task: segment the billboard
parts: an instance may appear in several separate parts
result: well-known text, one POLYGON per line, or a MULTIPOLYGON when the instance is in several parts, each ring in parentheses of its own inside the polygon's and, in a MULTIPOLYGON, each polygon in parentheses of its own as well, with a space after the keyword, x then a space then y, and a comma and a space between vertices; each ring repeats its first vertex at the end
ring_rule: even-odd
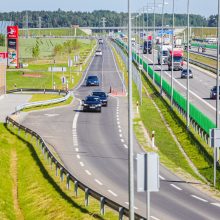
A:
POLYGON ((18 36, 18 26, 8 26, 7 29, 7 37, 8 53, 8 66, 11 67, 16 67, 18 68, 18 36))

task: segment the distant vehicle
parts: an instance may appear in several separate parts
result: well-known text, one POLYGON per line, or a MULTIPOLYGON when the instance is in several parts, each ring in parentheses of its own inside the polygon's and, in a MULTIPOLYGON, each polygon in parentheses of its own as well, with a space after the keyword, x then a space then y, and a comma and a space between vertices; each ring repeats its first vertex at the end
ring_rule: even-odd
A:
POLYGON ((209 44, 217 44, 217 38, 206 38, 205 41, 206 42, 209 44))
POLYGON ((97 76, 95 75, 92 75, 88 76, 88 77, 86 81, 86 86, 99 86, 99 80, 97 76))
POLYGON ((144 54, 152 54, 152 41, 150 40, 146 41, 144 41, 143 55, 144 54))
POLYGON ((101 112, 102 103, 99 97, 95 96, 88 96, 84 99, 86 100, 82 100, 83 102, 82 107, 83 105, 83 111, 92 111, 101 112))
MULTIPOLYGON (((187 51, 187 43, 185 43, 184 46, 184 50, 187 51)), ((189 43, 189 50, 191 50, 191 43, 189 43)))
MULTIPOLYGON (((216 99, 217 97, 217 86, 215 86, 211 89, 210 94, 210 99, 216 99)), ((219 95, 220 93, 220 86, 219 88, 219 95)))
POLYGON ((181 48, 182 46, 182 39, 176 39, 175 42, 175 47, 177 48, 181 48))
POLYGON ((167 45, 159 45, 157 48, 158 53, 157 54, 158 63, 160 66, 161 62, 163 64, 167 64, 168 60, 168 58, 169 50, 167 50, 171 47, 167 45))
POLYGON ((135 46, 136 45, 136 41, 135 38, 132 38, 131 41, 132 46, 135 46))
POLYGON ((102 51, 99 49, 97 49, 95 53, 96 56, 102 56, 102 51))
POLYGON ((99 41, 99 44, 103 44, 104 43, 103 39, 100 38, 98 41, 99 41))
MULTIPOLYGON (((187 78, 188 71, 186 70, 188 69, 183 69, 181 73, 181 78, 187 78)), ((189 78, 193 78, 193 74, 190 68, 189 70, 189 78)))
POLYGON ((204 46, 202 46, 202 53, 206 52, 206 47, 204 46))
POLYGON ((173 70, 182 70, 183 68, 183 50, 178 48, 174 48, 173 52, 172 49, 169 49, 168 62, 167 61, 168 65, 168 70, 171 70, 172 68, 172 55, 173 57, 173 70))
POLYGON ((108 94, 105 92, 101 90, 96 90, 92 91, 92 96, 96 96, 99 97, 102 103, 102 106, 107 106, 108 104, 108 94))

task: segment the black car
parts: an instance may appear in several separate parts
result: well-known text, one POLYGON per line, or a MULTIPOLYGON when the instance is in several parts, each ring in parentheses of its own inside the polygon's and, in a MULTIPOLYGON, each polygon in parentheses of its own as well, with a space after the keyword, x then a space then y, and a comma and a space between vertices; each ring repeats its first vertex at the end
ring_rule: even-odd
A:
POLYGON ((92 76, 93 75, 89 76, 88 77, 86 81, 86 86, 99 86, 99 80, 97 76, 96 75, 92 76))
POLYGON ((83 111, 90 111, 101 112, 102 103, 99 97, 97 96, 87 96, 83 102, 82 107, 83 105, 83 111))
POLYGON ((92 96, 98 96, 100 99, 102 103, 102 106, 107 106, 108 104, 108 94, 105 92, 101 90, 96 90, 92 91, 92 96))
MULTIPOLYGON (((188 69, 183 69, 181 73, 181 78, 187 78, 188 71, 186 70, 188 69)), ((189 78, 193 78, 193 74, 190 68, 189 70, 189 78)))
MULTIPOLYGON (((215 86, 211 89, 210 94, 210 99, 216 99, 217 93, 217 86, 215 86)), ((220 86, 219 88, 219 95, 220 93, 220 86)))

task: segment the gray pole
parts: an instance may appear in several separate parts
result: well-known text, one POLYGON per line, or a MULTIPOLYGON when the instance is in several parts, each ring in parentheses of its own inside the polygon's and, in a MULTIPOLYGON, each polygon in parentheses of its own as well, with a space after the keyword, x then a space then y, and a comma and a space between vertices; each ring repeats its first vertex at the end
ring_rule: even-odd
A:
MULTIPOLYGON (((143 28, 142 41, 142 46, 144 43, 144 19, 145 9, 143 6, 143 28)), ((143 47, 142 50, 142 70, 144 69, 143 62, 144 64, 143 59, 144 61, 143 51, 143 47)))
POLYGON ((190 111, 189 113, 189 0, 187 2, 187 107, 186 111, 187 115, 186 114, 187 118, 186 120, 187 122, 187 129, 189 129, 190 120, 189 115, 190 111))
POLYGON ((162 72, 163 74, 163 49, 162 51, 163 45, 163 36, 164 26, 163 28, 164 24, 164 7, 165 1, 163 0, 162 11, 162 26, 161 30, 162 28, 161 43, 161 49, 162 53, 161 60, 161 64, 160 79, 160 95, 162 95, 163 88, 161 87, 163 87, 162 82, 163 84, 162 72))
POLYGON ((128 162, 129 180, 128 178, 129 184, 129 218, 130 220, 134 220, 134 170, 133 151, 133 123, 132 98, 132 55, 131 36, 131 15, 130 4, 130 0, 128 0, 128 68, 128 76, 129 74, 128 81, 128 85, 129 83, 128 90, 128 141, 129 149, 128 162))
POLYGON ((155 37, 155 14, 156 0, 154 0, 154 13, 153 11, 154 17, 154 22, 153 37, 152 47, 153 53, 153 83, 155 83, 154 75, 155 63, 155 55, 154 51, 155 37))
MULTIPOLYGON (((147 37, 146 41, 148 41, 149 25, 149 19, 148 8, 147 11, 147 37)), ((149 61, 149 60, 147 60, 147 71, 148 73, 149 61)), ((148 54, 148 42, 147 44, 147 56, 148 54)), ((148 7, 148 6, 147 5, 147 7, 148 7)))
POLYGON ((220 53, 219 55, 220 45, 220 15, 219 17, 220 13, 220 0, 218 0, 218 21, 217 36, 218 40, 217 49, 217 71, 216 84, 217 88, 216 103, 216 127, 219 128, 219 70, 220 68, 219 63, 220 53))
POLYGON ((174 19, 175 19, 174 15, 175 5, 175 0, 173 0, 173 3, 172 16, 173 14, 172 21, 173 19, 172 23, 172 31, 173 29, 172 38, 172 60, 171 75, 171 108, 173 105, 173 64, 174 60, 173 58, 174 42, 174 34, 175 22, 174 24, 175 20, 174 19))

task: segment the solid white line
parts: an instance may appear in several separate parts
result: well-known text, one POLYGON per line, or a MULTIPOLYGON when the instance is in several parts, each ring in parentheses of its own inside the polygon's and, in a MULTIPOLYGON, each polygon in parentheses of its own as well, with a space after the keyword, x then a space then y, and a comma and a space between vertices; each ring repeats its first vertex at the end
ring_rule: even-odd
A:
POLYGON ((77 158, 80 159, 80 155, 78 154, 77 153, 77 158))
POLYGON ((160 175, 159 174, 159 178, 163 180, 165 180, 165 178, 160 175))
POLYGON ((125 144, 124 145, 124 146, 127 150, 128 146, 125 144))
POLYGON ((99 185, 103 185, 104 184, 100 181, 96 179, 95 178, 95 182, 99 184, 99 185))
POLYGON ((180 191, 183 190, 177 186, 173 184, 170 184, 170 185, 180 191))
POLYGON ((91 175, 90 171, 86 170, 84 171, 89 175, 91 175))
POLYGON ((116 197, 119 196, 117 194, 110 190, 108 190, 109 193, 116 197))
POLYGON ((149 216, 153 219, 156 220, 160 220, 160 219, 153 216, 149 216))
POLYGON ((80 164, 83 168, 84 167, 84 163, 82 162, 80 162, 80 164))
POLYGON ((208 201, 197 196, 193 195, 190 196, 192 197, 199 200, 204 202, 208 202, 208 201))
POLYGON ((121 139, 121 142, 124 143, 124 139, 121 139))
POLYGON ((211 204, 220 208, 220 203, 211 203, 211 204))

